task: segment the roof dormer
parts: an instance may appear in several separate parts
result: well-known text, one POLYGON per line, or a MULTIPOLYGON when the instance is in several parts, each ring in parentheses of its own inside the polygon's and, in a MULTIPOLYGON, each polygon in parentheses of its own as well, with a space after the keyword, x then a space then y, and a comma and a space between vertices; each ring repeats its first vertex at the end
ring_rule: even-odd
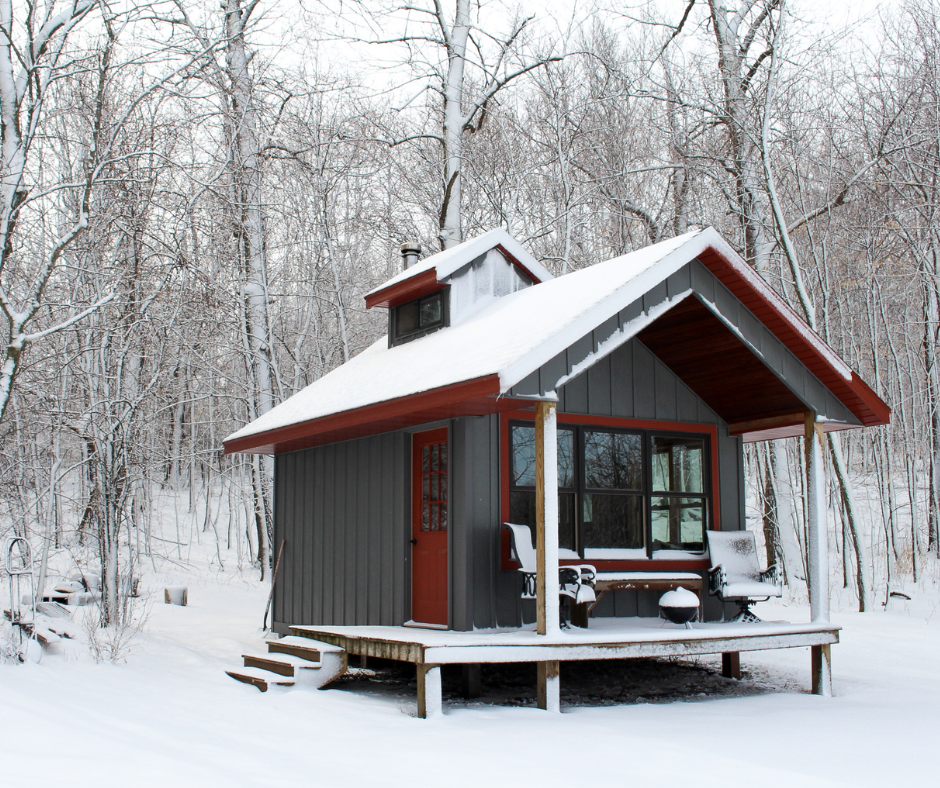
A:
POLYGON ((405 268, 401 273, 366 295, 366 308, 378 306, 389 308, 389 346, 406 343, 444 327, 461 322, 498 298, 550 279, 552 275, 504 230, 496 230, 414 263, 421 249, 410 243, 401 245, 405 268))

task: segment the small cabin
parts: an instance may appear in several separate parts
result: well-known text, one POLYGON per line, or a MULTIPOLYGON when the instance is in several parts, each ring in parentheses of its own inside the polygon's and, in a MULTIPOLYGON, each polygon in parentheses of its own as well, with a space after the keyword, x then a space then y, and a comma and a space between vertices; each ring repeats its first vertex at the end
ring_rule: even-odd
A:
MULTIPOLYGON (((274 629, 285 634, 290 626, 405 626, 464 631, 520 627, 536 621, 535 601, 523 597, 504 522, 536 526, 536 402, 554 402, 557 436, 557 555, 559 563, 590 563, 598 572, 705 573, 709 566, 706 531, 745 528, 744 443, 805 434, 807 419, 821 432, 886 424, 889 408, 713 230, 709 227, 556 278, 505 231, 496 230, 419 261, 414 247, 403 246, 406 268, 366 296, 366 306, 388 312, 388 335, 225 440, 225 451, 274 454, 274 544, 286 543, 274 594, 274 629)), ((635 588, 604 593, 590 613, 594 618, 656 616, 659 592, 635 588)), ((703 595, 703 618, 718 621, 725 613, 716 597, 703 595)))

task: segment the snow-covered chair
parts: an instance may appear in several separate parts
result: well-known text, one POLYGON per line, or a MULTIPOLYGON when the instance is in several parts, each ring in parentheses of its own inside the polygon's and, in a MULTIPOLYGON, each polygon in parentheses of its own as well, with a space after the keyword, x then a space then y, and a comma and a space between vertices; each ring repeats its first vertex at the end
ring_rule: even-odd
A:
MULTIPOLYGON (((596 571, 591 564, 559 566, 559 592, 561 604, 559 610, 562 628, 568 628, 568 608, 570 603, 581 605, 593 603, 596 599, 594 588, 596 571)), ((510 531, 512 558, 520 564, 518 571, 523 575, 523 591, 521 595, 524 599, 536 599, 536 550, 533 545, 530 526, 504 522, 503 527, 510 531)))
POLYGON ((737 603, 740 612, 730 621, 751 623, 761 621, 749 609, 754 602, 782 596, 782 583, 775 564, 764 570, 760 570, 755 534, 749 531, 706 531, 712 568, 708 569, 710 594, 718 596, 721 600, 737 603))

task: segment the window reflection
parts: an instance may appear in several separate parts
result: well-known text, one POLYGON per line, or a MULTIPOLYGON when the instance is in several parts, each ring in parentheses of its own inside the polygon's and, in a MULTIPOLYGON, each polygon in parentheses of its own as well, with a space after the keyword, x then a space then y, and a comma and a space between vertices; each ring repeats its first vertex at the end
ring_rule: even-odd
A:
POLYGON ((704 453, 704 440, 691 438, 654 436, 652 440, 653 491, 704 493, 703 473, 704 453))
MULTIPOLYGON (((535 487, 535 427, 514 425, 512 429, 511 447, 512 483, 516 486, 535 487)), ((558 453, 557 462, 558 486, 562 488, 574 488, 573 454, 574 440, 573 431, 559 428, 557 432, 558 453)))
POLYGON ((599 489, 638 490, 642 489, 642 451, 641 436, 636 434, 592 431, 584 432, 584 465, 585 487, 599 489))
POLYGON ((701 498, 679 497, 661 497, 652 497, 651 504, 652 526, 652 545, 654 550, 672 549, 699 552, 704 550, 705 509, 704 502, 701 498))

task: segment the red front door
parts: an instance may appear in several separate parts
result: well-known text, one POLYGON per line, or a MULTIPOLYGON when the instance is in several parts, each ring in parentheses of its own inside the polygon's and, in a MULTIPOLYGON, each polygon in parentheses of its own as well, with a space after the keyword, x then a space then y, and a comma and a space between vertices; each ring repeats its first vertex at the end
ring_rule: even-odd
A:
POLYGON ((412 618, 415 622, 448 626, 448 455, 447 428, 413 434, 412 461, 412 618))

